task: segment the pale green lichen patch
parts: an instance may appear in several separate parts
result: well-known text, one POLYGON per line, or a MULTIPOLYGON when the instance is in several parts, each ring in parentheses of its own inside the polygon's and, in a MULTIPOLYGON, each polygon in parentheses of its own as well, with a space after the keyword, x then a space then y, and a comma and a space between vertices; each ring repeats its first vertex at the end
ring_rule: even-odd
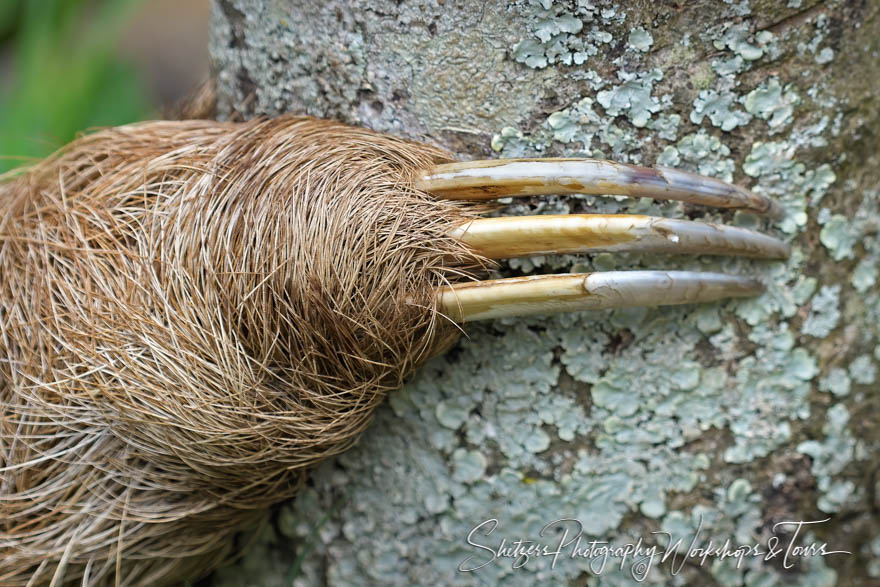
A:
POLYGON ((746 24, 742 24, 729 26, 721 37, 713 41, 714 46, 718 49, 729 49, 747 61, 754 61, 761 58, 764 54, 763 48, 756 42, 750 42, 751 35, 746 24))
POLYGON ((790 88, 777 88, 779 81, 758 87, 745 97, 737 93, 736 89, 739 84, 738 75, 751 69, 752 63, 761 59, 772 60, 780 54, 775 35, 765 30, 752 36, 745 24, 722 25, 720 33, 705 35, 705 39, 712 42, 716 49, 727 51, 726 56, 711 60, 711 67, 717 77, 704 83, 693 83, 701 90, 693 102, 690 119, 695 124, 701 124, 705 117, 715 126, 726 132, 732 131, 738 127, 748 125, 754 116, 767 120, 773 132, 777 132, 785 125, 792 121, 792 109, 798 98, 796 93, 790 88), (741 109, 740 104, 745 104, 745 110, 741 109))
POLYGON ((552 113, 548 116, 546 123, 552 130, 552 139, 563 143, 580 142, 584 151, 589 153, 594 136, 600 132, 601 117, 593 108, 595 103, 593 99, 587 97, 582 99, 570 108, 552 113))
POLYGON ((452 455, 453 473, 453 478, 457 481, 468 483, 477 481, 483 478, 488 462, 485 456, 479 450, 470 450, 459 448, 454 451, 452 455))
POLYGON ((816 18, 813 24, 815 31, 814 36, 808 41, 802 41, 797 44, 797 50, 799 54, 804 55, 812 54, 815 63, 822 65, 829 63, 833 60, 834 52, 830 47, 820 47, 823 43, 828 35, 830 30, 830 22, 827 14, 821 12, 816 18))
POLYGON ((629 46, 636 50, 643 52, 649 51, 651 46, 653 43, 653 37, 648 31, 641 27, 638 27, 631 30, 627 41, 629 46))
POLYGON ((829 251, 833 259, 837 261, 848 258, 853 258, 854 254, 854 247, 858 240, 858 236, 856 232, 852 230, 851 221, 844 216, 839 214, 835 214, 829 218, 820 231, 820 241, 829 251))
POLYGON ((877 282, 879 268, 875 258, 865 258, 859 262, 853 272, 851 282, 856 291, 863 293, 874 287, 877 282))
POLYGON ((793 118, 794 107, 799 101, 799 95, 789 85, 784 89, 776 77, 770 79, 751 92, 746 95, 743 102, 746 112, 765 120, 770 128, 772 133, 777 132, 784 126, 790 124, 793 118))
POLYGON ((833 60, 834 56, 834 50, 828 47, 825 47, 818 52, 815 57, 816 63, 821 64, 825 64, 829 63, 833 60))
POLYGON ((447 428, 453 430, 457 430, 467 419, 469 414, 467 406, 458 405, 461 402, 450 402, 442 401, 437 404, 435 411, 435 415, 438 423, 447 428))
POLYGON ((822 430, 826 438, 822 441, 810 440, 800 443, 797 448, 799 452, 809 455, 812 459, 812 471, 817 480, 819 489, 822 493, 816 504, 821 511, 829 513, 839 511, 855 491, 855 484, 849 480, 834 480, 833 476, 839 474, 855 457, 856 442, 847 429, 849 414, 844 404, 836 404, 829 409, 827 415, 828 420, 822 430))
POLYGON ((729 182, 733 180, 733 173, 735 166, 733 159, 729 157, 730 149, 717 137, 702 131, 684 136, 673 146, 667 146, 657 159, 657 165, 672 167, 678 167, 708 176, 715 177, 729 182))
MULTIPOLYGON (((680 120, 680 116, 663 114, 650 118, 652 112, 664 108, 664 100, 651 96, 651 72, 632 76, 624 75, 629 81, 597 94, 599 103, 590 97, 581 98, 567 108, 550 113, 541 125, 530 133, 526 134, 511 127, 506 127, 492 137, 491 147, 505 157, 530 157, 551 155, 547 151, 557 152, 555 143, 567 145, 563 155, 610 158, 623 162, 641 163, 641 136, 633 127, 640 125, 656 130, 659 136, 674 139, 680 120), (630 118, 631 124, 618 125, 600 113, 603 109, 610 115, 630 118)), ((536 205, 557 207, 556 214, 569 212, 568 202, 572 199, 551 198, 536 205)), ((600 210, 610 214, 620 210, 620 206, 612 201, 608 200, 598 206, 600 210)), ((527 212, 518 203, 508 208, 508 213, 527 212)), ((531 213, 540 212, 534 208, 531 213)))
POLYGON ((809 414, 807 398, 810 391, 810 382, 818 373, 818 367, 815 360, 806 349, 796 346, 786 324, 782 323, 777 330, 758 324, 748 338, 760 347, 755 353, 741 359, 736 375, 737 390, 753 390, 738 400, 730 426, 735 436, 735 444, 725 451, 724 458, 727 462, 747 462, 766 455, 790 439, 791 431, 789 419, 805 419, 809 414))
POLYGON ((735 93, 727 90, 718 91, 714 90, 703 90, 694 101, 692 110, 690 114, 690 120, 695 124, 699 124, 703 121, 704 117, 708 117, 712 124, 724 131, 730 131, 739 126, 746 125, 751 120, 751 116, 737 107, 738 97, 735 93))
POLYGON ((815 291, 818 285, 816 278, 803 275, 800 271, 805 260, 803 252, 799 247, 794 247, 790 257, 785 264, 775 263, 764 272, 765 283, 769 285, 764 295, 755 298, 745 299, 735 304, 737 315, 753 326, 769 321, 775 314, 787 319, 795 316, 801 306, 806 303, 815 291))
POLYGON ((841 286, 836 284, 822 286, 819 291, 812 299, 809 313, 802 326, 801 333, 818 338, 827 337, 838 325, 841 315, 839 307, 841 286))
POLYGON ((523 135, 522 132, 515 128, 508 126, 502 128, 500 132, 494 135, 491 140, 490 146, 494 151, 499 152, 504 148, 508 141, 513 140, 522 139, 523 135))
POLYGON ((736 55, 726 59, 718 59, 712 61, 712 68, 719 77, 731 76, 746 70, 746 62, 741 56, 736 55))
POLYGON ((851 388, 851 380, 846 370, 837 367, 830 370, 827 376, 820 379, 818 388, 822 391, 830 392, 836 396, 843 397, 849 395, 851 388))
POLYGON ((783 142, 759 142, 754 143, 743 164, 743 171, 748 175, 759 179, 760 183, 755 190, 775 197, 785 211, 785 215, 778 225, 786 233, 793 234, 803 229, 808 220, 807 208, 808 202, 814 204, 820 201, 836 177, 830 167, 824 164, 816 169, 807 170, 806 166, 793 157, 795 149, 793 145, 783 142))
POLYGON ((603 107, 608 115, 613 117, 624 115, 637 127, 642 127, 646 126, 653 113, 659 112, 662 106, 659 100, 652 95, 654 83, 662 79, 663 75, 659 68, 652 71, 632 74, 622 71, 618 71, 618 76, 622 82, 610 89, 601 91, 597 94, 597 100, 603 107))
POLYGON ((877 380, 877 368, 869 355, 861 355, 852 362, 849 367, 849 374, 856 383, 867 385, 872 384, 877 380))
POLYGON ((554 64, 571 65, 580 66, 590 58, 599 54, 601 49, 611 41, 612 36, 605 28, 620 21, 622 16, 614 11, 601 10, 589 2, 580 2, 570 7, 560 2, 536 2, 519 2, 517 6, 519 13, 528 24, 532 37, 520 40, 512 48, 512 58, 530 68, 542 69, 554 64))
POLYGON ((807 171, 804 177, 803 189, 811 195, 810 200, 810 204, 814 206, 818 204, 829 188, 836 180, 836 175, 829 164, 824 163, 815 169, 811 169, 807 171))
POLYGON ((727 49, 747 62, 757 61, 766 55, 775 56, 778 50, 776 46, 777 37, 768 31, 761 31, 756 35, 752 35, 746 23, 728 25, 719 37, 714 38, 712 42, 716 49, 722 50, 727 49))
POLYGON ((679 126, 681 122, 681 116, 675 113, 669 114, 661 113, 649 121, 646 128, 652 131, 661 139, 672 141, 676 139, 679 126))

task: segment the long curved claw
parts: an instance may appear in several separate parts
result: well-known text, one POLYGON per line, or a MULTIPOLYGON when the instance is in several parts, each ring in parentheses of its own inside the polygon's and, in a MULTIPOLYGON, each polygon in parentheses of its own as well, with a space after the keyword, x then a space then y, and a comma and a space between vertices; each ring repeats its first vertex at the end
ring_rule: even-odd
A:
POLYGON ((455 229, 452 234, 485 257, 495 259, 542 254, 638 251, 647 252, 731 255, 776 259, 785 259, 790 253, 789 245, 777 239, 751 230, 723 225, 637 215, 600 215, 574 214, 491 218, 473 220, 455 229))
POLYGON ((730 297, 745 297, 757 295, 764 291, 763 285, 754 279, 715 273, 680 271, 612 271, 595 273, 559 275, 541 275, 482 281, 442 287, 438 293, 442 312, 457 322, 465 322, 502 317, 640 306, 674 305, 714 301, 730 297))
MULTIPOLYGON (((746 256, 771 259, 786 259, 791 247, 778 239, 743 228, 685 220, 636 215, 575 214, 471 219, 452 230, 452 235, 481 256, 494 259, 540 254, 632 251, 746 256)), ((686 202, 717 207, 744 209, 768 215, 780 215, 781 208, 771 199, 715 179, 667 168, 653 169, 591 159, 510 159, 441 164, 418 173, 414 187, 442 198, 483 200, 508 196, 581 193, 599 195, 616 194, 686 202)), ((754 279, 723 274, 680 271, 613 271, 585 274, 531 276, 456 284, 440 288, 437 292, 440 309, 453 320, 460 322, 501 317, 623 307, 686 304, 757 295, 764 291, 763 285, 754 279)))
POLYGON ((716 207, 745 209, 770 216, 780 216, 781 210, 773 200, 719 180, 669 168, 647 168, 594 159, 509 159, 505 160, 487 160, 441 164, 425 171, 416 178, 415 187, 447 199, 491 199, 509 196, 562 194, 624 195, 662 200, 678 200, 690 203, 716 207))

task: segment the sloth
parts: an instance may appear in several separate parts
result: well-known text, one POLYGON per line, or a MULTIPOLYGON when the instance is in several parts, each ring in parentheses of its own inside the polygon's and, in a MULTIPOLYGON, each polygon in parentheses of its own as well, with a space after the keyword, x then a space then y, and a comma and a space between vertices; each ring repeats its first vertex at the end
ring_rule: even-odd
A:
POLYGON ((459 162, 440 148, 326 120, 288 116, 244 122, 156 121, 106 129, 84 135, 44 161, 0 179, 0 584, 165 584, 206 573, 230 555, 231 537, 272 505, 295 495, 312 466, 352 445, 383 398, 423 361, 450 348, 470 320, 641 305, 688 304, 761 293, 762 283, 742 276, 682 271, 619 271, 487 279, 496 259, 540 254, 643 251, 785 259, 790 248, 773 237, 738 227, 630 214, 487 216, 496 198, 571 193, 644 197, 779 215, 775 202, 737 186, 677 170, 644 168, 591 159, 525 159, 459 162))

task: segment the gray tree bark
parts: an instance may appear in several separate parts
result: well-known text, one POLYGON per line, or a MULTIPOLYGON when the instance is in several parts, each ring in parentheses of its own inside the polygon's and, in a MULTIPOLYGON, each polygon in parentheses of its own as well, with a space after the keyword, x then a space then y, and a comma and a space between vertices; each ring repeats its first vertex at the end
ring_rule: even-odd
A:
POLYGON ((794 253, 788 262, 637 255, 556 256, 510 261, 502 274, 638 268, 685 268, 755 275, 769 285, 765 296, 752 300, 692 307, 601 312, 477 324, 453 351, 427 365, 378 412, 373 426, 354 450, 316 470, 313 486, 278 511, 240 563, 214 575, 215 585, 483 584, 584 583, 598 584, 867 585, 880 581, 880 482, 878 460, 880 293, 877 282, 880 259, 880 6, 877 1, 741 0, 677 2, 393 0, 215 0, 212 49, 222 118, 301 112, 437 143, 465 157, 591 156, 649 165, 662 164, 713 175, 776 197, 787 215, 775 225, 751 216, 651 202, 579 197, 548 197, 510 203, 504 213, 627 212, 694 218, 760 227, 792 242, 794 253), (577 556, 571 543, 557 557, 491 558, 502 538, 558 545, 560 523, 541 536, 542 526, 565 517, 579 521, 582 554, 591 541, 668 547, 667 535, 683 541, 676 560, 628 556, 577 556), (687 557, 692 538, 697 546, 756 545, 779 556, 687 557), (786 547, 824 544, 845 554, 795 553, 786 547), (493 533, 484 525, 467 543, 472 528, 497 518, 493 533), (823 521, 797 529, 791 521, 823 521))

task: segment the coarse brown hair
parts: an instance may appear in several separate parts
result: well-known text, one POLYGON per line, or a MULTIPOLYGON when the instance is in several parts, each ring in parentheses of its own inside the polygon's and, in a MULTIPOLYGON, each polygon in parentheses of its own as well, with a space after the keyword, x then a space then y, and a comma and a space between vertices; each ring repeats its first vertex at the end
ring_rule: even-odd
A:
POLYGON ((230 536, 271 505, 295 494, 310 466, 351 446, 388 390, 396 389, 416 364, 440 351, 454 339, 458 329, 438 313, 433 289, 465 277, 483 261, 449 235, 450 228, 475 215, 472 206, 438 200, 412 187, 414 171, 450 159, 441 149, 339 124, 300 116, 242 122, 158 121, 113 128, 82 136, 53 156, 0 182, 0 585, 59 582, 158 584, 197 575, 227 557, 230 536))

